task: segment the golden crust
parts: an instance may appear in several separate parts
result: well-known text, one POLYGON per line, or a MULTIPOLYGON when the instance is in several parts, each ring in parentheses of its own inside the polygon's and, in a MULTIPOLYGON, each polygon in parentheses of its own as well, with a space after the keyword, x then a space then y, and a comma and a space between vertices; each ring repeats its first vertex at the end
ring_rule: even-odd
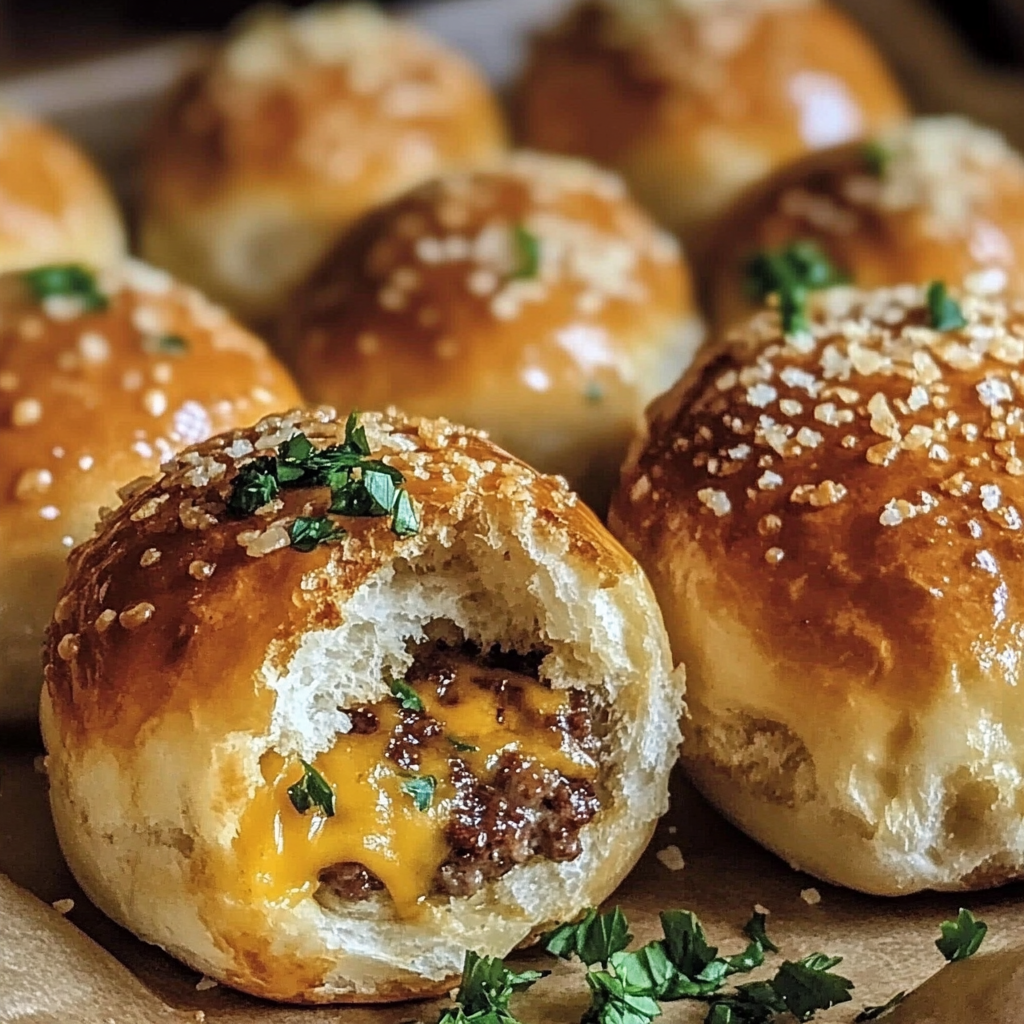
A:
POLYGON ((62 729, 131 746, 146 720, 188 707, 244 728, 256 726, 269 712, 267 704, 253 698, 252 680, 276 639, 275 661, 285 665, 306 629, 331 626, 338 603, 405 551, 409 556, 459 523, 474 503, 501 502, 523 516, 537 515, 542 532, 571 529, 570 553, 586 560, 601 579, 610 580, 633 562, 559 478, 542 476, 502 452, 481 434, 444 422, 365 414, 361 420, 384 447, 388 463, 405 475, 409 493, 418 509, 422 528, 413 538, 397 538, 387 517, 342 519, 348 536, 344 543, 303 552, 289 546, 271 547, 297 515, 323 515, 331 498, 325 489, 287 490, 260 514, 239 519, 225 510, 236 469, 300 429, 322 446, 343 441, 345 427, 326 410, 311 414, 295 412, 224 434, 185 450, 157 481, 142 481, 93 538, 71 552, 69 580, 48 635, 46 682, 62 729), (122 683, 142 675, 153 681, 146 690, 132 690, 133 704, 126 704, 122 683), (59 645, 69 633, 77 636, 74 659, 62 659, 59 645), (190 569, 196 563, 214 567, 208 576, 190 569), (317 587, 307 585, 311 572, 321 578, 317 587), (210 677, 220 680, 216 691, 209 688, 210 677), (143 556, 150 551, 160 553, 152 562, 143 556))
POLYGON ((797 240, 813 240, 856 287, 868 288, 934 280, 961 283, 971 274, 994 270, 1003 286, 1013 293, 1024 289, 1024 160, 995 133, 957 117, 921 118, 867 143, 852 144, 809 155, 749 189, 711 229, 704 265, 708 279, 704 284, 715 326, 721 329, 748 317, 756 308, 743 291, 743 267, 757 250, 779 248, 797 240))
POLYGON ((252 316, 268 316, 346 224, 389 197, 446 168, 472 165, 495 158, 505 148, 505 128, 497 103, 479 72, 465 59, 414 28, 361 5, 336 4, 287 17, 266 12, 244 23, 208 63, 179 85, 149 132, 145 153, 143 247, 147 257, 193 281, 214 296, 252 316), (203 232, 218 233, 224 237, 204 240, 203 232), (283 247, 284 253, 259 251, 283 247))
POLYGON ((52 127, 8 110, 0 110, 0 273, 27 268, 45 263, 80 262, 96 265, 111 265, 125 254, 126 240, 120 214, 107 186, 89 160, 70 141, 52 127))
POLYGON ((765 313, 708 354, 700 366, 650 410, 649 433, 637 458, 626 468, 613 511, 613 523, 658 584, 667 585, 673 561, 695 544, 715 568, 722 599, 756 636, 769 659, 799 667, 831 666, 837 701, 863 688, 909 704, 937 697, 929 688, 952 658, 1008 685, 1016 679, 1024 584, 1021 512, 1024 508, 1024 388, 1024 308, 968 294, 962 298, 968 327, 939 333, 929 328, 920 288, 873 293, 831 292, 813 318, 814 336, 783 342, 775 313, 765 313))
POLYGON ((398 405, 418 415, 444 415, 488 430, 497 442, 544 471, 564 474, 596 508, 603 508, 633 425, 648 401, 685 368, 700 337, 687 271, 670 236, 658 231, 629 199, 619 179, 573 161, 522 152, 494 170, 448 176, 423 185, 368 216, 350 232, 288 304, 280 332, 281 347, 308 397, 341 407, 398 405))
POLYGON ((0 623, 6 653, 0 699, 0 720, 34 720, 38 685, 38 642, 50 613, 68 549, 91 535, 98 507, 116 504, 118 488, 138 476, 155 471, 174 451, 226 428, 256 419, 272 410, 294 404, 299 396, 287 373, 259 341, 194 292, 172 283, 168 276, 138 263, 97 275, 98 288, 108 301, 107 309, 90 312, 65 295, 38 301, 19 273, 0 278, 0 531, 5 539, 0 559, 6 591, 0 623))
POLYGON ((749 1, 710 4, 618 5, 587 0, 578 4, 557 27, 537 38, 519 93, 519 115, 525 143, 538 148, 587 156, 622 173, 639 199, 663 222, 692 243, 699 243, 703 226, 744 186, 804 152, 860 137, 900 120, 906 112, 902 95, 872 45, 842 13, 822 3, 749 1))

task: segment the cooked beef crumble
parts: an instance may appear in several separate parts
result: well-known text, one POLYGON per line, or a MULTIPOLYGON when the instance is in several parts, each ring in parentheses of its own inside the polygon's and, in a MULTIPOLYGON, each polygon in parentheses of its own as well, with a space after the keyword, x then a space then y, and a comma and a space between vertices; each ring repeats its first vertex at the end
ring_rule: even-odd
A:
MULTIPOLYGON (((554 861, 571 861, 581 853, 580 832, 600 810, 600 802, 590 781, 563 775, 513 751, 502 754, 493 778, 486 782, 477 777, 466 760, 453 749, 449 764, 457 795, 444 833, 451 853, 436 875, 434 892, 456 897, 469 897, 486 884, 538 855, 554 861)), ((537 679, 544 651, 521 656, 495 647, 484 653, 470 643, 457 650, 441 642, 418 654, 405 680, 412 686, 432 687, 443 703, 456 704, 458 695, 453 688, 459 663, 471 658, 483 671, 473 681, 498 695, 496 713, 499 723, 508 707, 523 708, 523 685, 501 675, 501 671, 537 679)), ((399 723, 389 737, 384 755, 404 771, 414 772, 420 768, 422 747, 444 735, 443 725, 425 712, 401 710, 399 723)), ((360 900, 384 888, 383 884, 360 863, 337 864, 321 873, 317 898, 327 905, 333 900, 360 900)), ((548 718, 545 723, 564 732, 585 749, 596 752, 590 712, 580 691, 568 692, 570 712, 548 718)), ((369 735, 379 728, 378 718, 369 707, 350 710, 353 732, 369 735)))

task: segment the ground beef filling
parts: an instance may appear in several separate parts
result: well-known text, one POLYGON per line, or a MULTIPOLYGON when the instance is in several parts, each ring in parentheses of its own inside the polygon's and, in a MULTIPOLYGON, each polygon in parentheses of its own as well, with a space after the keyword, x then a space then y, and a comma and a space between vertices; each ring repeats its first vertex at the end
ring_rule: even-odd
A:
MULTIPOLYGON (((476 776, 467 761, 454 750, 448 764, 456 794, 445 834, 451 853, 436 875, 434 892, 455 897, 469 897, 488 882, 539 855, 554 861, 572 861, 581 854, 580 832, 601 809, 592 781, 569 777, 517 752, 503 752, 491 777, 485 780, 476 776)), ((459 698, 455 685, 458 663, 470 659, 481 671, 472 684, 491 689, 498 697, 496 713, 500 722, 507 707, 523 707, 523 675, 537 680, 542 653, 523 656, 494 648, 485 653, 468 644, 457 650, 440 643, 418 655, 405 681, 418 690, 432 686, 442 703, 456 703, 459 698)), ((429 742, 445 741, 441 724, 425 712, 402 711, 401 719, 390 735, 385 755, 404 771, 415 772, 420 766, 421 751, 429 742)), ((320 873, 320 884, 337 900, 362 900, 385 888, 382 883, 360 863, 336 864, 320 873)), ((544 720, 547 726, 558 728, 590 753, 597 751, 590 713, 580 691, 569 691, 568 712, 544 720)), ((369 708, 351 710, 353 732, 374 733, 379 727, 378 719, 369 708)))

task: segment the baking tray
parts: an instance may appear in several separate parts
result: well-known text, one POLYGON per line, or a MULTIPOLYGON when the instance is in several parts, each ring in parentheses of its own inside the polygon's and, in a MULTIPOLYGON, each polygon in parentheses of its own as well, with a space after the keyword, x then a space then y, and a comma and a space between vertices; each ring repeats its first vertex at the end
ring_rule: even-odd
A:
MULTIPOLYGON (((276 1007, 206 983, 157 949, 142 944, 104 918, 82 895, 62 862, 50 821, 43 777, 37 769, 37 750, 0 750, 0 869, 17 887, 0 878, 0 1022, 26 1024, 147 1024, 151 1021, 274 1024, 398 1024, 411 1018, 436 1021, 437 1005, 304 1009, 276 1007), (74 901, 65 924, 46 903, 74 901)), ((1024 939, 1021 921, 1024 887, 968 896, 930 894, 896 900, 873 899, 820 884, 781 863, 714 814, 680 777, 674 778, 672 806, 643 859, 613 898, 628 914, 638 943, 658 936, 658 910, 682 906, 699 913, 713 939, 730 952, 744 945, 740 929, 756 903, 771 909, 771 933, 790 959, 821 950, 845 957, 840 971, 855 982, 854 1000, 823 1015, 825 1022, 850 1023, 865 1004, 885 1002, 896 990, 916 987, 943 965, 933 944, 939 924, 965 902, 991 926, 986 949, 997 951, 1024 939)), ((208 40, 190 36, 0 80, 0 99, 57 122, 96 156, 131 205, 137 139, 169 83, 200 56, 208 40)), ((920 111, 960 111, 1001 129, 1024 147, 1024 82, 1019 75, 991 71, 976 62, 944 24, 920 0, 845 0, 844 5, 875 37, 920 111)), ((501 89, 513 80, 529 30, 553 17, 565 0, 464 0, 460 3, 409 5, 406 14, 473 56, 501 89)), ((974 1024, 1024 1023, 1024 954, 980 956, 942 971, 935 1000, 945 1008, 944 1021, 970 1020, 974 1024), (980 979, 994 1009, 985 1009, 974 983, 980 979)), ((586 991, 578 970, 544 961, 556 972, 517 1002, 518 1016, 532 1024, 572 1024, 586 1007, 586 991)), ((681 1002, 664 1004, 666 1024, 701 1022, 707 1009, 700 1003, 681 1002)), ((893 1020, 937 1020, 910 1000, 893 1020)), ((534 965, 545 958, 526 952, 515 959, 534 965)))

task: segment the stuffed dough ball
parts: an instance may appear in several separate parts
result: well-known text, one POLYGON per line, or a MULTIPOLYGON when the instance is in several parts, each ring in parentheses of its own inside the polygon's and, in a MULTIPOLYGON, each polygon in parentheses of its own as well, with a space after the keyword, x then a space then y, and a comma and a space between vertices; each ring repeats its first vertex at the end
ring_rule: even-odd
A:
POLYGON ((73 265, 43 267, 0 277, 0 538, 0 729, 13 725, 31 727, 37 722, 43 634, 63 578, 68 550, 92 535, 99 508, 116 504, 119 489, 143 474, 153 473, 175 451, 229 427, 250 423, 272 410, 293 405, 299 396, 288 374, 261 343, 191 289, 175 284, 164 272, 133 262, 98 273, 73 265))
POLYGON ((706 358, 649 412, 648 428, 626 468, 611 514, 612 527, 647 570, 664 612, 676 659, 687 662, 689 711, 682 759, 692 780, 733 822, 793 865, 831 882, 875 894, 986 888, 1024 876, 1024 846, 1019 813, 1024 789, 1024 306, 966 292, 951 292, 940 283, 873 291, 833 290, 811 309, 809 329, 785 336, 775 312, 763 313, 706 358))
POLYGON ((125 232, 120 212, 104 179, 85 154, 57 129, 31 117, 6 109, 0 109, 0 273, 54 263, 81 262, 98 266, 112 266, 124 256, 126 248, 125 232))
POLYGON ((342 229, 359 215, 416 183, 446 169, 490 161, 505 149, 505 128, 496 100, 478 71, 466 59, 405 22, 393 19, 367 5, 330 3, 289 14, 265 9, 244 20, 208 63, 181 82, 150 130, 146 147, 141 242, 145 257, 186 279, 249 320, 275 315, 286 294, 313 266, 342 229))
POLYGON ((519 94, 519 115, 524 143, 537 148, 587 157, 622 174, 639 200, 663 223, 689 242, 698 244, 706 225, 742 188, 804 152, 863 137, 905 117, 904 98, 874 46, 842 12, 819 0, 581 0, 555 27, 537 36, 519 94))
POLYGON ((750 317, 768 294, 791 283, 813 290, 844 280, 864 288, 940 280, 959 285, 971 278, 971 287, 994 292, 1024 290, 1024 159, 996 132, 957 116, 919 118, 870 140, 811 154, 749 189, 712 228, 708 243, 704 285, 715 327, 722 329, 750 317))
POLYGON ((367 217, 350 232, 290 300, 280 328, 280 348, 308 397, 342 407, 383 407, 391 403, 418 415, 443 415, 488 431, 496 442, 544 472, 563 474, 597 511, 604 511, 627 445, 647 403, 672 383, 689 363, 704 334, 692 297, 689 271, 676 243, 632 202, 619 178, 578 161, 520 152, 492 170, 446 175, 411 191, 367 217))
POLYGON ((560 480, 539 475, 474 432, 443 422, 374 414, 340 420, 322 411, 271 417, 251 429, 230 431, 178 455, 159 478, 139 485, 90 542, 77 549, 49 634, 43 716, 54 817, 63 852, 87 895, 115 921, 216 980, 261 997, 301 1003, 395 1001, 445 992, 460 974, 466 949, 497 956, 606 897, 638 858, 667 800, 668 773, 677 753, 683 679, 672 668, 660 613, 642 571, 560 480))

